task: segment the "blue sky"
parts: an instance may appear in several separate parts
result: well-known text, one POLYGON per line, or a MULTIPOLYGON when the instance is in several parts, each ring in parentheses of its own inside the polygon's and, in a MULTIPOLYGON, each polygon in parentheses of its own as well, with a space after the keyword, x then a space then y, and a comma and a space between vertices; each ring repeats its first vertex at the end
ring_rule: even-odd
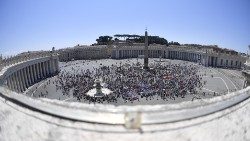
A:
POLYGON ((55 45, 56 49, 73 46, 77 44, 90 44, 94 43, 96 38, 101 35, 128 34, 143 34, 146 27, 147 27, 150 35, 157 35, 165 38, 169 41, 177 41, 183 44, 186 43, 207 44, 218 45, 223 48, 227 48, 234 49, 241 52, 246 52, 250 41, 250 0, 66 0, 4 0, 0 0, 0 53, 5 55, 18 53, 23 51, 34 50, 49 50, 55 45))

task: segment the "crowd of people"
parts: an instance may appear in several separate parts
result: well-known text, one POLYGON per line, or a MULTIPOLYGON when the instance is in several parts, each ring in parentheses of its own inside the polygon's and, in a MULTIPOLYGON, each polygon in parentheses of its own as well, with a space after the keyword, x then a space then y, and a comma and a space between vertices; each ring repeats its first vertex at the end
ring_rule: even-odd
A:
MULTIPOLYGON (((167 62, 157 62, 149 64, 150 69, 146 70, 143 69, 143 64, 139 63, 128 62, 124 64, 120 63, 109 66, 102 65, 98 68, 88 69, 83 69, 80 67, 72 67, 68 70, 64 69, 59 73, 58 78, 55 82, 56 84, 56 89, 62 91, 63 95, 70 95, 71 92, 75 98, 80 101, 88 101, 89 103, 96 102, 100 103, 107 102, 117 102, 117 99, 122 99, 126 102, 140 101, 140 99, 144 98, 147 100, 149 100, 156 97, 158 99, 160 98, 164 100, 171 99, 175 99, 176 97, 180 97, 184 98, 188 93, 193 94, 197 93, 197 89, 202 88, 204 84, 202 82, 202 76, 198 74, 199 69, 196 65, 184 63, 176 64, 171 64, 167 62), (88 91, 95 88, 94 84, 96 79, 101 79, 104 87, 110 89, 112 92, 112 94, 101 97, 95 97, 87 95, 88 91)), ((82 64, 87 66, 86 62, 82 64)))

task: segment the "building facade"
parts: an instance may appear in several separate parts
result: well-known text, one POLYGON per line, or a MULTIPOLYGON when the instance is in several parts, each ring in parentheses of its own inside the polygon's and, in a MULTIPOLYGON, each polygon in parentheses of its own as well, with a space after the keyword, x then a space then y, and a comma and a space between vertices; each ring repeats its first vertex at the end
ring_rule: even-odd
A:
MULTIPOLYGON (((216 46, 201 46, 183 45, 179 46, 175 45, 165 46, 167 45, 150 44, 148 47, 148 58, 161 58, 181 60, 199 63, 207 67, 213 67, 234 68, 239 69, 243 67, 247 57, 240 54, 234 51, 219 48, 216 46)), ((78 60, 89 59, 87 60, 96 59, 105 59, 110 58, 115 59, 138 58, 142 58, 144 55, 144 44, 140 43, 127 43, 124 42, 120 43, 115 43, 112 45, 106 46, 108 45, 90 46, 77 46, 70 48, 61 49, 56 52, 59 54, 59 61, 65 61, 78 60)))
POLYGON ((69 48, 61 49, 57 51, 59 54, 59 60, 63 62, 66 61, 77 60, 90 59, 88 60, 95 59, 101 59, 108 58, 110 57, 109 48, 108 46, 76 46, 72 48, 69 48))
MULTIPOLYGON (((170 46, 153 44, 148 46, 149 52, 149 58, 159 58, 174 59, 187 61, 196 62, 201 64, 205 66, 217 67, 234 68, 241 68, 246 61, 246 57, 236 53, 235 52, 231 53, 230 51, 226 52, 220 52, 216 50, 212 47, 204 46, 206 47, 195 47, 182 45, 180 46, 176 46, 174 45, 170 46)), ((126 45, 122 44, 124 45, 117 45, 113 47, 112 51, 111 58, 115 59, 136 58, 141 57, 139 56, 144 55, 144 46, 141 44, 130 45, 126 45)))

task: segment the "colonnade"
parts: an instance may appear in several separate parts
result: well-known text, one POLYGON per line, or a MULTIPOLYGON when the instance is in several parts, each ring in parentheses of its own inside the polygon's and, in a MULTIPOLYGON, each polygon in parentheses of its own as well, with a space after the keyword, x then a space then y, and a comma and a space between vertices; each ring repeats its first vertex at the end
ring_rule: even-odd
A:
MULTIPOLYGON (((174 50, 170 50, 164 49, 160 50, 154 49, 149 50, 149 57, 152 58, 158 58, 160 57, 168 59, 175 59, 182 60, 199 63, 205 66, 218 67, 238 68, 241 68, 244 61, 245 60, 241 57, 237 56, 231 56, 220 54, 222 55, 211 54, 200 52, 194 51, 174 50)), ((140 55, 144 55, 144 50, 142 49, 113 49, 112 52, 111 57, 114 59, 134 58, 138 58, 140 55)))
MULTIPOLYGON (((160 57, 170 59, 176 59, 190 61, 194 62, 198 62, 198 60, 200 60, 201 55, 197 53, 187 52, 176 51, 162 50, 149 50, 149 57, 152 58, 158 58, 160 57)), ((140 56, 140 55, 144 55, 144 50, 114 50, 112 53, 112 58, 116 59, 131 58, 136 58, 140 56)))
MULTIPOLYGON (((144 55, 144 50, 117 50, 116 52, 112 52, 112 53, 111 57, 114 58, 118 59, 125 58, 136 58, 140 55, 144 55)), ((162 50, 149 50, 148 54, 150 58, 157 58, 163 55, 162 52, 162 50)))
POLYGON ((27 88, 36 83, 44 79, 52 76, 58 73, 59 69, 58 63, 58 59, 55 59, 51 58, 51 59, 44 61, 39 62, 39 60, 37 63, 29 65, 23 68, 16 70, 14 70, 14 72, 6 78, 6 83, 9 89, 10 89, 17 92, 24 92, 27 88))
POLYGON ((168 51, 167 54, 169 55, 165 55, 165 57, 163 58, 171 59, 186 60, 184 61, 198 62, 200 61, 201 55, 198 53, 189 52, 177 51, 168 51))

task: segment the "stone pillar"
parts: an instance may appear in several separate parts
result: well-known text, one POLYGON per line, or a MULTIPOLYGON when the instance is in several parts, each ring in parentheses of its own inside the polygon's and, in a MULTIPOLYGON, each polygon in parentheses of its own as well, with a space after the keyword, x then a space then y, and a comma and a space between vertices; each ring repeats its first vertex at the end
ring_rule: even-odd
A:
POLYGON ((19 78, 18 71, 16 71, 15 74, 16 87, 16 91, 19 92, 20 92, 20 84, 19 80, 18 76, 19 78))
POLYGON ((55 72, 59 72, 59 67, 58 60, 56 60, 56 69, 57 71, 55 72))
POLYGON ((51 68, 51 60, 48 60, 48 68, 49 76, 51 76, 52 69, 51 68))
POLYGON ((49 61, 46 62, 47 66, 47 77, 51 76, 50 75, 50 70, 49 61))
POLYGON ((46 71, 45 66, 45 62, 42 62, 42 68, 43 74, 43 78, 46 78, 46 71))
POLYGON ((20 73, 21 75, 23 86, 22 85, 23 91, 24 92, 25 91, 27 87, 26 86, 26 82, 24 73, 24 69, 21 69, 20 73))
POLYGON ((55 59, 55 68, 56 72, 59 72, 59 68, 58 59, 55 59))
POLYGON ((10 78, 9 76, 7 79, 7 85, 9 89, 11 89, 11 85, 10 78))
POLYGON ((40 63, 37 63, 36 66, 37 78, 39 82, 41 79, 40 65, 40 63))
POLYGON ((26 67, 26 73, 27 71, 26 75, 27 73, 28 82, 28 86, 31 86, 32 83, 31 80, 29 67, 26 67))
POLYGON ((32 67, 34 65, 30 65, 32 66, 29 66, 30 75, 31 81, 31 85, 33 85, 35 81, 34 80, 34 73, 32 67))
POLYGON ((23 92, 23 81, 21 75, 21 70, 18 70, 17 72, 18 76, 19 88, 19 92, 23 92))
POLYGON ((116 50, 116 54, 114 55, 116 55, 116 59, 120 58, 119 54, 119 50, 116 50))
POLYGON ((39 74, 38 63, 36 63, 35 66, 36 76, 36 80, 39 81, 39 74))
POLYGON ((31 65, 34 66, 32 68, 34 80, 34 82, 37 82, 37 75, 36 68, 36 64, 31 65))
POLYGON ((49 60, 49 68, 50 76, 54 75, 53 74, 53 71, 52 60, 49 60))
POLYGON ((21 69, 20 72, 22 84, 22 92, 26 90, 26 81, 24 75, 24 69, 21 69))
POLYGON ((56 71, 59 72, 59 68, 58 59, 55 59, 56 64, 55 62, 56 66, 56 71))
POLYGON ((54 74, 54 70, 53 59, 50 59, 50 68, 51 72, 50 70, 52 76, 54 74))
POLYGON ((11 82, 10 80, 11 86, 10 90, 11 88, 11 90, 15 90, 15 85, 14 87, 15 83, 14 85, 13 73, 10 77, 9 75, 11 82))
POLYGON ((45 61, 44 64, 45 73, 45 77, 46 79, 48 74, 47 71, 47 61, 45 61))
POLYGON ((44 78, 43 77, 43 73, 42 69, 43 71, 42 67, 42 63, 40 61, 39 65, 39 69, 38 67, 40 74, 40 79, 44 78))
POLYGON ((46 73, 47 67, 46 62, 43 62, 44 75, 45 79, 47 76, 47 71, 46 73))
POLYGON ((18 91, 18 88, 17 75, 15 71, 12 75, 13 79, 12 77, 14 85, 12 86, 14 86, 14 90, 17 91, 18 91))
POLYGON ((205 63, 206 65, 204 66, 208 67, 209 65, 209 56, 206 55, 205 57, 206 57, 205 63))
POLYGON ((29 86, 28 78, 27 73, 27 71, 25 67, 23 70, 25 82, 25 88, 28 88, 29 86))
POLYGON ((38 75, 40 81, 42 77, 41 67, 41 63, 39 61, 38 66, 39 77, 38 75))
POLYGON ((51 57, 50 64, 51 74, 54 75, 55 71, 54 59, 52 58, 51 57))

